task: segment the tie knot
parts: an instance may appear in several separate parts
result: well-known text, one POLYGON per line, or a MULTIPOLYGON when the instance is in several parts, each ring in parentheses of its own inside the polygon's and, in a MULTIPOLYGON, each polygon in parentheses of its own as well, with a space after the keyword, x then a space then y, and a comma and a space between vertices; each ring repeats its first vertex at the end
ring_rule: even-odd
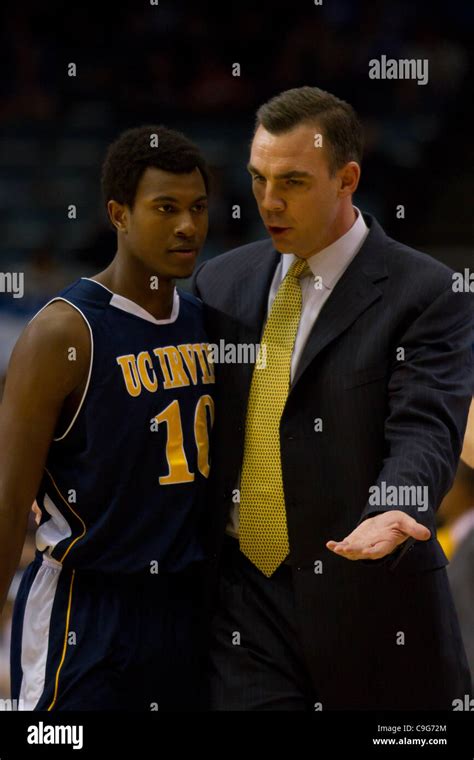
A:
POLYGON ((305 259, 296 258, 290 267, 288 271, 287 276, 292 276, 298 279, 311 273, 310 267, 305 259))

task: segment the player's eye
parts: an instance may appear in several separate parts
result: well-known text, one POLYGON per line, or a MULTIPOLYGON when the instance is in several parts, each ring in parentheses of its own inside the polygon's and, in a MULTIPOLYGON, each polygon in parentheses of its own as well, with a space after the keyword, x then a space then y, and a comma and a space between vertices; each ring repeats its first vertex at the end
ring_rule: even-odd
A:
POLYGON ((173 213, 175 210, 174 206, 170 204, 163 204, 165 205, 157 206, 155 209, 161 213, 169 214, 167 213, 173 213))
POLYGON ((304 183, 300 180, 294 179, 291 179, 291 178, 287 180, 287 184, 288 184, 291 186, 296 186, 301 185, 304 183))
POLYGON ((265 181, 264 177, 263 177, 260 175, 254 175, 256 174, 252 175, 252 181, 259 183, 265 181))
POLYGON ((207 204, 203 203, 201 204, 195 204, 193 207, 194 210, 198 213, 205 213, 208 207, 207 204))

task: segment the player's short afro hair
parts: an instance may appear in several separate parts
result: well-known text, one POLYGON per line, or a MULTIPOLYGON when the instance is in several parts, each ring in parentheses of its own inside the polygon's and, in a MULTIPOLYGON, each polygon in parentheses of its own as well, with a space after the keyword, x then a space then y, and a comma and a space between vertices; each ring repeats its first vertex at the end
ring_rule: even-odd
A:
POLYGON ((161 125, 145 125, 140 127, 129 129, 122 133, 108 148, 102 168, 101 183, 105 207, 110 199, 126 205, 133 209, 137 188, 143 172, 149 167, 153 167, 177 174, 191 173, 196 167, 201 171, 207 193, 209 189, 209 175, 206 163, 197 146, 181 133, 167 128, 161 125))

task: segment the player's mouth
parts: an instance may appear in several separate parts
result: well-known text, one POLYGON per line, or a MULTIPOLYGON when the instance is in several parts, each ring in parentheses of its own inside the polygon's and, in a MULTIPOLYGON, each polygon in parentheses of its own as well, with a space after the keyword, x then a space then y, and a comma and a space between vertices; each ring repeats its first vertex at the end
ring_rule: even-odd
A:
POLYGON ((271 235, 276 237, 284 234, 289 231, 292 227, 273 226, 267 225, 267 229, 270 233, 271 235))
POLYGON ((190 247, 178 247, 180 248, 169 249, 169 253, 170 252, 177 256, 181 258, 192 258, 198 255, 198 249, 190 247))

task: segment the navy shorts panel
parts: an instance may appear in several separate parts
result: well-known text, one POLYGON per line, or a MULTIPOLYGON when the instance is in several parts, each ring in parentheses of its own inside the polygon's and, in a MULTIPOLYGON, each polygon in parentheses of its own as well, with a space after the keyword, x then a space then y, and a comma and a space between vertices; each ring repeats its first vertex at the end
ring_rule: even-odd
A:
POLYGON ((27 696, 25 709, 46 710, 198 710, 203 637, 202 605, 203 591, 203 568, 201 562, 182 573, 166 576, 147 574, 125 577, 109 576, 61 567, 46 568, 38 558, 25 571, 16 600, 12 633, 12 696, 18 699, 27 696), (32 634, 37 618, 40 622, 36 627, 43 639, 41 646, 32 634), (43 620, 50 604, 50 616, 43 620))

